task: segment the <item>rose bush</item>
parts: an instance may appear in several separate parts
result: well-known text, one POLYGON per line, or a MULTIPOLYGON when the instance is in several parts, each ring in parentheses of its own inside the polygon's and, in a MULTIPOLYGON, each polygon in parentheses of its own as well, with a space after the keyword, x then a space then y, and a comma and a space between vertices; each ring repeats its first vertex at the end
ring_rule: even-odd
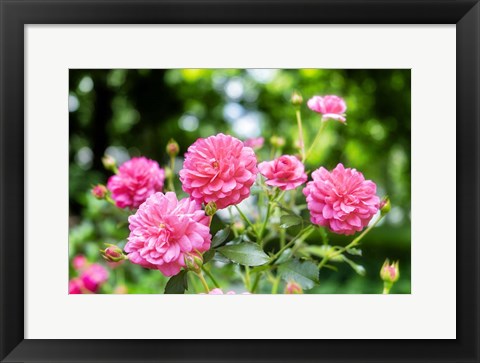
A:
MULTIPOLYGON (((360 246, 362 239, 390 210, 390 202, 386 197, 381 200, 375 182, 368 179, 352 165, 345 166, 340 162, 336 165, 311 165, 310 156, 319 144, 327 121, 346 124, 346 102, 337 95, 314 96, 307 102, 308 108, 322 116, 317 134, 311 143, 305 143, 300 110, 304 99, 296 92, 291 100, 296 110, 298 130, 298 155, 286 155, 281 152, 285 141, 277 136, 264 135, 271 145, 270 159, 261 159, 258 151, 266 148, 264 137, 244 140, 220 133, 196 140, 185 153, 181 169, 176 173, 175 158, 181 150, 175 141, 171 140, 165 148, 171 163, 161 168, 157 162, 143 157, 134 158, 122 164, 118 169, 111 156, 104 159, 104 166, 115 173, 108 180, 106 189, 103 185, 94 186, 91 192, 94 197, 110 203, 117 208, 128 208, 130 216, 124 216, 130 231, 123 248, 109 244, 102 254, 118 270, 123 267, 116 264, 127 260, 141 268, 154 269, 170 279, 165 285, 157 289, 166 293, 184 293, 191 286, 198 292, 197 283, 201 284, 203 292, 210 295, 235 294, 227 284, 219 283, 214 273, 218 266, 232 265, 244 284, 243 292, 254 293, 268 290, 272 293, 300 294, 313 288, 319 281, 320 271, 325 268, 336 269, 339 263, 344 263, 362 276, 366 269, 346 255, 361 256, 360 246), (347 236, 358 234, 342 246, 329 243, 328 234, 347 236), (307 239, 314 231, 323 236, 323 245, 310 244, 307 239), (212 231, 212 218, 220 219, 225 226, 212 231), (177 177, 181 184, 181 190, 174 188, 177 177)), ((70 293, 96 292, 108 276, 108 272, 78 257, 72 263, 80 275, 70 281, 70 293)))

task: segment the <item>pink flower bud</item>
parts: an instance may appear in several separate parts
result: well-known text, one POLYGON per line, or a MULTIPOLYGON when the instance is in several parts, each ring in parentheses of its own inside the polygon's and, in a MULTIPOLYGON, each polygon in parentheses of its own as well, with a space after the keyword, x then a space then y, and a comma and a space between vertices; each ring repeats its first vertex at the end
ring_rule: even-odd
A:
POLYGON ((177 155, 178 155, 179 151, 180 151, 178 143, 173 139, 170 139, 166 147, 166 151, 169 156, 173 157, 177 155))
POLYGON ((399 266, 399 262, 397 261, 390 264, 389 260, 387 258, 383 265, 380 272, 380 276, 383 281, 389 283, 393 283, 397 281, 399 279, 400 275, 399 266))
POLYGON ((205 210, 205 214, 208 216, 212 216, 216 213, 217 209, 217 206, 215 202, 212 201, 207 204, 206 203, 205 210))
POLYGON ((294 281, 289 281, 286 286, 285 289, 284 293, 287 294, 302 294, 303 292, 303 291, 300 285, 294 281))
POLYGON ((115 288, 114 293, 117 294, 128 294, 128 290, 126 286, 124 285, 119 285, 115 288))
POLYGON ((232 229, 239 234, 242 234, 244 232, 245 228, 245 224, 241 221, 235 221, 232 226, 232 229))
POLYGON ((86 257, 82 255, 78 255, 74 257, 72 263, 74 269, 78 271, 82 270, 87 267, 88 263, 86 257))
POLYGON ((292 94, 291 99, 291 103, 295 106, 301 106, 301 105, 303 102, 303 98, 299 92, 295 91, 292 94))
POLYGON ((102 256, 106 261, 115 263, 118 262, 122 261, 126 259, 126 257, 123 253, 122 249, 121 249, 117 246, 111 244, 107 244, 108 247, 104 250, 102 251, 101 249, 102 255, 102 256))
POLYGON ((102 158, 102 162, 105 169, 110 171, 115 172, 117 171, 116 163, 114 159, 110 155, 106 155, 102 158))
POLYGON ((279 149, 283 147, 283 145, 284 147, 286 142, 284 138, 277 136, 276 137, 275 135, 270 138, 270 142, 272 146, 279 149))
POLYGON ((92 194, 95 198, 100 199, 104 199, 107 194, 108 190, 107 189, 104 185, 99 184, 99 185, 94 186, 91 191, 92 194))
POLYGON ((379 209, 380 207, 381 215, 383 216, 389 213, 391 209, 391 205, 390 200, 388 196, 384 197, 380 203, 379 209))
POLYGON ((187 254, 184 256, 185 264, 187 269, 196 272, 194 273, 199 273, 203 264, 203 261, 202 257, 195 254, 187 254))

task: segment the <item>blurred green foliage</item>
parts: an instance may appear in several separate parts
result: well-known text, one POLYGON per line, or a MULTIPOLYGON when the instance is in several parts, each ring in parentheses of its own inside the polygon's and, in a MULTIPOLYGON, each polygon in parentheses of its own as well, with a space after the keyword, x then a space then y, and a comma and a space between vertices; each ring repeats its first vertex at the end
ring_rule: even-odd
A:
MULTIPOLYGON (((314 95, 336 94, 344 98, 347 104, 347 126, 337 122, 328 122, 318 148, 309 160, 308 171, 323 166, 331 170, 338 162, 361 171, 367 178, 377 182, 379 196, 388 194, 392 202, 392 210, 385 220, 366 237, 362 244, 363 256, 356 259, 367 269, 366 277, 356 275, 344 265, 336 272, 322 269, 319 286, 308 292, 315 293, 379 293, 382 287, 378 272, 386 257, 400 260, 401 278, 391 293, 410 293, 410 161, 411 138, 410 127, 410 70, 340 70, 306 69, 294 70, 258 69, 242 69, 98 70, 79 70, 70 70, 69 108, 70 166, 70 257, 84 252, 92 263, 100 260, 99 248, 105 243, 124 244, 128 235, 127 222, 128 211, 118 210, 108 204, 94 199, 88 192, 93 184, 105 183, 110 174, 102 167, 101 158, 107 152, 121 163, 133 156, 143 155, 156 160, 162 165, 167 165, 166 144, 173 137, 180 145, 180 157, 197 138, 223 132, 245 139, 249 137, 264 136, 268 145, 269 136, 276 135, 286 138, 284 153, 295 154, 298 134, 294 108, 289 102, 294 89, 303 95, 302 115, 306 144, 310 144, 320 124, 320 116, 306 108, 306 101, 314 95)), ((103 292, 112 292, 117 284, 126 284, 130 293, 162 293, 166 280, 158 271, 148 271, 127 263, 123 266, 111 270, 111 279, 103 292)), ((219 282, 232 283, 230 276, 237 276, 238 290, 242 290, 240 275, 235 272, 237 267, 230 265, 222 269, 223 275, 217 277, 219 282)), ((337 244, 347 244, 347 238, 330 234, 330 239, 337 244)), ((265 147, 258 153, 261 160, 271 159, 265 147)), ((215 218, 213 228, 220 229, 220 222, 215 218)), ((321 237, 313 235, 312 244, 321 237)))

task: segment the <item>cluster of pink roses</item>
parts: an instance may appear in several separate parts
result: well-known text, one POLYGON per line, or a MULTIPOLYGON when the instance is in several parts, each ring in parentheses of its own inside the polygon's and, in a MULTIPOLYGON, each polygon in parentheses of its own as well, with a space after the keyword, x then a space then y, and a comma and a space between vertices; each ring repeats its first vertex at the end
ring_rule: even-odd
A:
MULTIPOLYGON (((201 206, 214 203, 216 209, 222 209, 239 203, 248 197, 259 172, 264 177, 266 185, 285 191, 296 189, 308 181, 303 162, 293 155, 283 155, 273 160, 258 163, 254 149, 263 146, 263 138, 243 142, 231 136, 220 133, 194 142, 186 152, 183 167, 179 173, 183 191, 189 194, 189 198, 178 200, 174 192, 162 193, 166 173, 156 162, 145 158, 134 158, 121 165, 117 173, 109 179, 107 187, 115 204, 121 208, 138 208, 135 214, 129 217, 130 234, 125 249, 131 261, 144 267, 160 270, 166 276, 177 275, 186 264, 185 257, 198 255, 210 249, 211 240, 210 219, 201 206)), ((350 235, 365 228, 379 208, 379 199, 376 195, 376 184, 363 177, 362 173, 339 164, 331 171, 321 167, 312 173, 312 178, 303 190, 310 213, 310 219, 313 224, 327 227, 335 233, 350 235)), ((344 100, 336 96, 316 96, 308 101, 308 108, 322 115, 322 122, 330 119, 345 122, 346 106, 344 100)), ((101 194, 104 190, 96 189, 93 194, 101 194)))
POLYGON ((102 284, 108 280, 108 271, 101 265, 95 263, 89 264, 84 255, 77 255, 72 262, 73 268, 78 272, 79 276, 70 280, 69 283, 69 294, 80 294, 97 293, 102 284))

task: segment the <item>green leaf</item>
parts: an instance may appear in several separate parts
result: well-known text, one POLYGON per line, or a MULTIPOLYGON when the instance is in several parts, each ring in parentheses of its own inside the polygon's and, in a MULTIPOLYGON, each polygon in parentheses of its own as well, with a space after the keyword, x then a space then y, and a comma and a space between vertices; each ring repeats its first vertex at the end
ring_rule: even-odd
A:
POLYGON ((214 256, 215 254, 215 250, 213 249, 211 249, 207 251, 203 254, 203 264, 205 264, 209 262, 214 256))
POLYGON ((215 248, 221 245, 228 237, 230 233, 230 226, 227 226, 227 227, 218 231, 212 239, 211 246, 213 248, 215 248))
POLYGON ((215 262, 219 262, 223 264, 230 264, 231 262, 231 261, 219 253, 215 253, 213 259, 215 262))
POLYGON ((278 266, 279 265, 285 262, 291 257, 292 253, 292 249, 289 248, 284 251, 283 252, 278 258, 275 262, 278 266))
POLYGON ((358 256, 362 256, 362 250, 360 249, 354 248, 350 248, 345 251, 351 255, 358 256))
POLYGON ((358 274, 362 276, 365 276, 366 272, 365 268, 361 265, 359 265, 354 262, 346 257, 342 255, 343 260, 351 266, 354 271, 358 274))
POLYGON ((240 244, 224 246, 217 249, 217 251, 232 261, 246 266, 259 266, 264 264, 268 262, 269 258, 261 248, 260 246, 254 243, 246 242, 240 244))
POLYGON ((292 226, 294 226, 302 223, 302 218, 296 215, 292 214, 287 214, 289 215, 285 215, 281 216, 280 222, 281 222, 280 228, 282 228, 286 229, 292 226))
POLYGON ((275 266, 271 265, 266 265, 266 264, 264 265, 255 267, 250 270, 250 273, 253 274, 268 270, 273 268, 275 266))
POLYGON ((319 271, 317 266, 313 262, 309 261, 301 261, 297 259, 293 259, 279 266, 278 271, 283 280, 287 282, 292 280, 298 283, 303 289, 307 290, 312 288, 318 283, 318 279, 319 271))
POLYGON ((176 275, 171 277, 168 281, 165 287, 164 293, 167 294, 184 294, 185 290, 188 290, 188 288, 187 271, 183 270, 178 274, 176 275))

